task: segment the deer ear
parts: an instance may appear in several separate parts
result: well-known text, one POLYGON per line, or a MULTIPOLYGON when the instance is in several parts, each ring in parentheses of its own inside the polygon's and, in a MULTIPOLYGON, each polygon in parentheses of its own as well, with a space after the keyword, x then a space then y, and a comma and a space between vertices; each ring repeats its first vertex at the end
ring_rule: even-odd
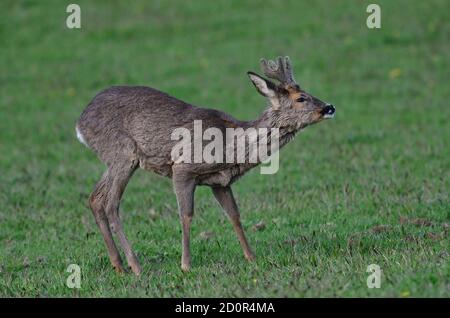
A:
POLYGON ((267 80, 255 73, 249 71, 247 73, 250 79, 260 94, 270 99, 275 98, 276 96, 276 85, 272 82, 268 80, 267 80))

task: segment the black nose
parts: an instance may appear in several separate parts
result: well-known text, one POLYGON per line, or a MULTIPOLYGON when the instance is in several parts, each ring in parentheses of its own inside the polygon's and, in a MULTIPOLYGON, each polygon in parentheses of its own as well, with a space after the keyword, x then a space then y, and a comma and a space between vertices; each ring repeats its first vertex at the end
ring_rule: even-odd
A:
POLYGON ((329 104, 328 104, 323 108, 322 113, 324 115, 333 115, 335 112, 335 107, 333 105, 329 104))

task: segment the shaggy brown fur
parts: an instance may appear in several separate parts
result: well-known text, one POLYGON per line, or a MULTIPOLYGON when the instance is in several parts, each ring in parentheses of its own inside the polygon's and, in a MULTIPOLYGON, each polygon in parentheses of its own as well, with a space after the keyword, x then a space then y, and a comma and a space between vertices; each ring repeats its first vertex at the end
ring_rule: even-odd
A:
POLYGON ((80 140, 93 150, 108 168, 90 196, 89 203, 105 241, 111 262, 117 271, 124 271, 121 258, 111 233, 116 234, 124 250, 127 261, 133 272, 138 276, 141 272, 141 267, 123 231, 119 215, 119 202, 127 184, 137 167, 172 178, 178 203, 183 235, 181 268, 189 271, 190 265, 189 232, 194 209, 194 192, 197 185, 205 185, 210 186, 215 197, 229 217, 232 223, 247 259, 252 261, 255 257, 245 237, 240 221, 239 213, 230 185, 251 168, 255 167, 258 163, 191 163, 174 163, 171 157, 171 151, 177 141, 171 140, 171 134, 174 129, 184 127, 192 131, 194 120, 202 120, 203 130, 213 126, 224 132, 227 127, 256 128, 280 128, 280 146, 284 145, 293 138, 296 132, 334 113, 334 107, 321 101, 302 90, 294 79, 289 58, 280 58, 275 62, 262 60, 261 65, 266 76, 281 81, 278 85, 252 72, 247 73, 259 92, 269 100, 269 106, 258 119, 251 121, 240 121, 219 110, 201 108, 191 105, 152 88, 120 86, 109 88, 96 95, 81 115, 76 127, 80 140))

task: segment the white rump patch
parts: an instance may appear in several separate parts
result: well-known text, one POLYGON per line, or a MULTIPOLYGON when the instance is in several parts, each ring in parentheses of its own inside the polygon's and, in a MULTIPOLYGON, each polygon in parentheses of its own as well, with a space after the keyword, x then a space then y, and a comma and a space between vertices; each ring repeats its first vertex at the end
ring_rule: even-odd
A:
POLYGON ((76 126, 76 135, 79 141, 87 147, 89 147, 80 131, 79 130, 78 126, 76 126))

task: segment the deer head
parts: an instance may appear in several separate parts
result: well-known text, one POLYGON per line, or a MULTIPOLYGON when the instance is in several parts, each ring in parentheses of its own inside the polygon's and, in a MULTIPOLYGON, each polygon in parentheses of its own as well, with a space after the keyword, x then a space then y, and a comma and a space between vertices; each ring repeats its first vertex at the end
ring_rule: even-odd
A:
POLYGON ((261 59, 261 67, 263 72, 267 77, 277 80, 279 85, 253 72, 247 73, 253 83, 260 94, 268 98, 271 106, 269 110, 272 120, 272 124, 280 128, 286 128, 290 130, 296 130, 318 122, 325 119, 334 117, 335 109, 333 105, 324 102, 315 97, 303 90, 295 80, 293 75, 292 68, 289 57, 278 57, 276 62, 269 60, 261 59))

